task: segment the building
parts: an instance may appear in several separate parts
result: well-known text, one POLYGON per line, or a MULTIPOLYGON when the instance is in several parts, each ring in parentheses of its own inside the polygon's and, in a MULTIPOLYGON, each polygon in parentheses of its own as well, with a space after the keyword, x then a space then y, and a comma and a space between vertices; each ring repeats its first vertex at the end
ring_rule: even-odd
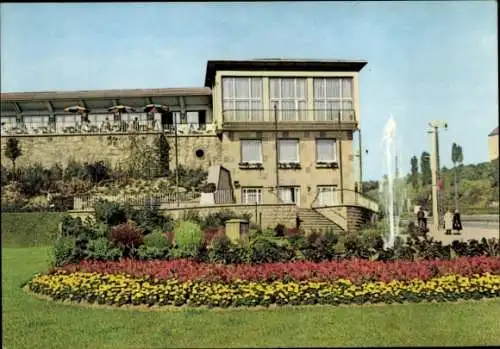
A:
POLYGON ((264 59, 266 60, 208 61, 204 87, 186 88, 60 92, 10 93, 1 94, 2 136, 13 135, 20 139, 25 151, 18 163, 39 161, 46 165, 75 158, 82 161, 105 160, 115 163, 125 163, 131 140, 138 137, 146 142, 152 141, 160 133, 167 135, 169 143, 183 165, 193 167, 222 166, 229 171, 236 204, 292 204, 303 210, 319 210, 334 206, 339 210, 330 213, 330 221, 335 215, 346 217, 355 208, 375 211, 379 209, 374 202, 356 192, 353 135, 359 131, 359 72, 368 63, 364 61, 264 59), (171 110, 167 113, 155 114, 142 112, 143 106, 151 103, 165 105, 171 110), (81 115, 66 112, 65 107, 77 105, 90 109, 90 113, 81 115), (109 107, 125 105, 136 109, 127 113, 109 114, 109 107))
POLYGON ((497 126, 488 136, 488 155, 489 161, 492 161, 499 158, 499 131, 497 126))

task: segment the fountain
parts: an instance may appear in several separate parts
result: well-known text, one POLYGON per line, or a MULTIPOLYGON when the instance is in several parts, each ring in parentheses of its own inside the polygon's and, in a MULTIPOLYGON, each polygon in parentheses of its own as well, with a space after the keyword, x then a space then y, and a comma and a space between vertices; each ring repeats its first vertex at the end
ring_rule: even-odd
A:
POLYGON ((384 237, 383 235, 385 249, 394 247, 395 241, 400 232, 400 217, 405 201, 406 193, 404 183, 404 179, 399 177, 399 172, 397 160, 396 145, 396 123, 391 115, 385 126, 383 139, 385 156, 385 167, 387 174, 382 181, 381 185, 379 186, 385 211, 385 220, 386 232, 384 237))

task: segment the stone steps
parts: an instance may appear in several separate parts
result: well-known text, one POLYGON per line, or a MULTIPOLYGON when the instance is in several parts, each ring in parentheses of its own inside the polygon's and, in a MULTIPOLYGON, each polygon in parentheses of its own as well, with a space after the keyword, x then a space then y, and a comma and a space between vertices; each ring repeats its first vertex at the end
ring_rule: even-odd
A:
POLYGON ((303 208, 299 208, 299 216, 302 221, 301 228, 308 234, 314 231, 323 233, 328 230, 332 230, 339 233, 343 232, 342 228, 321 214, 311 209, 303 208))

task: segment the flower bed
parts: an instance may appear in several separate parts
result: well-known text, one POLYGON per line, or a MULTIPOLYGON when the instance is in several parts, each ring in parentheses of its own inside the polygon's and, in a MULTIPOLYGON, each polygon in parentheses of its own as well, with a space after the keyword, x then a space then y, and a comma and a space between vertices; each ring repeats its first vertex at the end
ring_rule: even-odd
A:
POLYGON ((459 299, 475 299, 496 297, 500 296, 500 276, 488 273, 463 276, 453 274, 445 276, 433 277, 426 280, 413 279, 409 281, 367 282, 357 285, 346 279, 326 282, 320 281, 289 281, 258 282, 243 280, 235 280, 229 283, 202 281, 182 281, 175 279, 166 280, 150 277, 135 277, 124 274, 106 274, 82 272, 70 273, 61 269, 50 274, 36 276, 28 285, 29 289, 36 293, 48 296, 53 299, 114 305, 132 305, 215 306, 219 307, 268 305, 273 304, 284 305, 327 304, 336 305, 340 304, 387 303, 408 301, 412 302, 427 301, 451 301, 459 299))
POLYGON ((310 262, 298 262, 251 265, 244 264, 236 265, 208 264, 183 260, 163 261, 141 261, 126 259, 115 262, 105 262, 83 261, 78 264, 69 264, 52 271, 80 272, 107 274, 115 274, 124 273, 134 277, 151 277, 164 280, 173 279, 180 281, 197 281, 229 283, 238 280, 262 282, 280 281, 334 281, 340 279, 346 279, 356 284, 360 284, 368 281, 378 281, 389 282, 394 280, 405 281, 416 279, 425 281, 434 277, 455 274, 465 276, 488 273, 500 275, 500 257, 465 257, 452 260, 437 260, 431 261, 423 260, 414 262, 406 261, 396 261, 388 262, 361 260, 348 260, 316 263, 310 262))

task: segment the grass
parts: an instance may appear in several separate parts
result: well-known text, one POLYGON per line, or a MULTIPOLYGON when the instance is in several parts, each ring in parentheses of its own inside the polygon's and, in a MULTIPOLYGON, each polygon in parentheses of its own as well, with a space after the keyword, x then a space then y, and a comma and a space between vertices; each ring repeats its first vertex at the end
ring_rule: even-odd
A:
POLYGON ((1 213, 1 225, 2 247, 23 247, 47 245, 51 244, 58 231, 58 225, 64 213, 46 212, 29 212, 25 213, 1 213))
POLYGON ((195 310, 146 312, 135 310, 86 308, 36 299, 25 294, 21 288, 35 273, 45 271, 48 266, 48 247, 31 247, 27 248, 2 248, 3 326, 3 345, 7 349, 26 348, 120 348, 201 347, 366 346, 458 346, 499 344, 500 332, 497 319, 500 312, 500 300, 452 303, 348 307, 331 307, 323 306, 294 308, 214 311, 206 310, 195 310))

